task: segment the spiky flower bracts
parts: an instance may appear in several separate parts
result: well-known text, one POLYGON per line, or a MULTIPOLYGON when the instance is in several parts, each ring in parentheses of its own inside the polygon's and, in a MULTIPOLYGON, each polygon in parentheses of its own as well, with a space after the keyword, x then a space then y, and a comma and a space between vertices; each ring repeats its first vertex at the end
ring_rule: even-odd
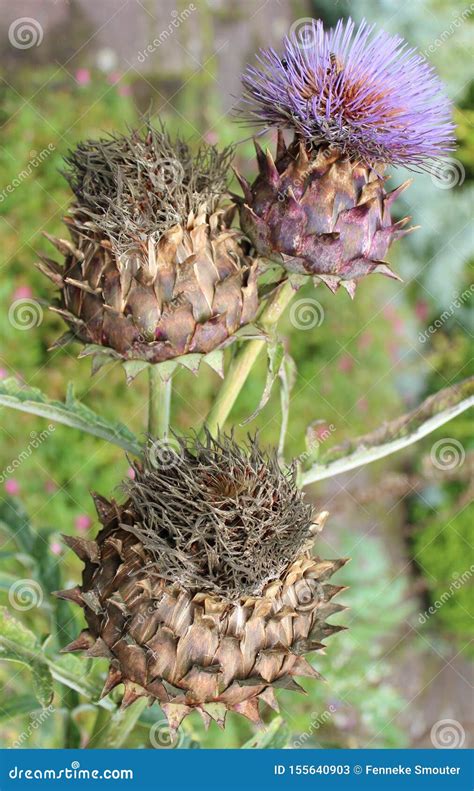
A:
POLYGON ((75 200, 66 219, 72 242, 48 237, 65 257, 64 267, 44 256, 39 266, 60 290, 59 303, 52 308, 68 322, 75 338, 90 346, 92 352, 125 360, 142 360, 152 364, 172 360, 188 354, 206 355, 228 342, 239 328, 254 318, 258 305, 255 263, 247 258, 239 242, 239 233, 230 228, 234 209, 222 207, 231 150, 220 153, 213 147, 204 147, 194 156, 182 141, 171 141, 166 131, 148 127, 145 132, 133 131, 128 135, 81 143, 69 156, 67 177, 75 195, 75 200))
POLYGON ((330 577, 345 561, 320 559, 311 555, 311 546, 327 515, 314 516, 295 485, 293 471, 281 472, 275 458, 262 452, 254 440, 243 447, 223 436, 203 442, 181 439, 171 453, 158 443, 149 447, 143 462, 135 467, 136 477, 124 486, 129 499, 122 506, 96 496, 96 505, 103 526, 95 541, 67 537, 67 542, 85 563, 82 586, 58 594, 83 606, 88 628, 66 650, 86 650, 89 656, 106 656, 111 662, 104 695, 120 683, 125 684, 124 707, 143 695, 159 702, 174 729, 192 710, 198 710, 207 725, 213 719, 223 726, 227 710, 238 712, 259 723, 259 700, 277 708, 274 688, 301 689, 293 677, 320 675, 302 656, 323 647, 322 640, 343 627, 327 624, 326 618, 344 608, 331 601, 342 588, 328 583, 330 577))
POLYGON ((257 147, 259 174, 252 185, 238 175, 245 197, 238 198, 242 227, 260 254, 280 261, 288 271, 312 275, 323 281, 333 290, 343 284, 352 296, 359 279, 373 272, 394 276, 385 259, 390 243, 406 233, 407 218, 395 224, 390 217, 390 205, 407 183, 388 195, 384 187, 386 165, 403 164, 415 168, 429 167, 430 160, 453 149, 452 109, 432 68, 397 36, 393 37, 362 22, 357 31, 352 21, 338 23, 333 30, 324 31, 321 21, 307 26, 304 37, 292 36, 286 39, 281 56, 273 50, 261 51, 257 67, 249 67, 243 77, 244 92, 240 111, 244 118, 268 128, 275 125, 280 131, 276 158, 257 147), (294 141, 287 148, 282 133, 283 128, 294 131, 294 141))

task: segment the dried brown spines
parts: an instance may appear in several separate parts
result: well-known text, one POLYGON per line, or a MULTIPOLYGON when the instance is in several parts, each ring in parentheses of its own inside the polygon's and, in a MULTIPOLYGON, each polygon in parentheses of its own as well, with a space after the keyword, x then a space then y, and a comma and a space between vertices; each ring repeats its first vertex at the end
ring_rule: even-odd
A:
POLYGON ((233 602, 208 592, 188 592, 148 573, 149 556, 134 535, 120 527, 121 522, 130 520, 129 514, 117 508, 117 515, 97 536, 97 548, 101 559, 98 565, 86 560, 81 595, 88 629, 65 650, 86 652, 89 657, 104 656, 112 662, 102 694, 107 694, 120 683, 126 685, 122 705, 127 706, 143 695, 158 701, 169 718, 171 728, 177 727, 182 718, 197 709, 207 725, 212 718, 223 726, 227 710, 235 711, 259 723, 259 700, 277 707, 273 689, 282 688, 303 691, 293 678, 300 676, 318 678, 320 674, 302 657, 303 653, 322 649, 324 639, 343 627, 326 624, 326 617, 345 609, 331 600, 344 588, 329 584, 328 579, 345 561, 322 561, 305 552, 287 568, 281 578, 268 584, 260 596, 245 597, 233 602))
POLYGON ((38 266, 60 290, 59 301, 51 308, 69 323, 73 337, 116 358, 158 363, 190 354, 205 355, 225 345, 242 326, 252 321, 257 311, 258 303, 255 262, 245 255, 238 232, 231 229, 234 208, 221 208, 231 151, 219 153, 213 148, 202 149, 194 158, 183 141, 171 142, 165 132, 150 130, 145 137, 135 133, 108 141, 90 141, 81 145, 69 158, 69 180, 77 198, 65 220, 71 235, 71 241, 47 237, 65 258, 64 266, 44 256, 38 266))
POLYGON ((410 218, 392 224, 390 206, 397 195, 408 186, 408 182, 390 194, 385 193, 383 176, 374 169, 350 161, 335 150, 323 147, 312 153, 297 137, 288 148, 280 131, 276 161, 256 143, 259 174, 252 185, 238 175, 245 198, 234 196, 240 210, 241 226, 260 255, 279 259, 289 272, 316 276, 334 291, 342 284, 353 297, 357 282, 366 275, 375 272, 396 277, 384 259, 391 242, 407 233, 403 228, 410 218))
POLYGON ((344 588, 330 584, 329 579, 346 561, 311 557, 311 545, 327 517, 326 511, 313 520, 310 508, 302 505, 287 487, 302 497, 292 482, 266 462, 255 443, 239 452, 231 439, 219 438, 220 454, 209 437, 207 447, 195 442, 181 443, 177 460, 186 470, 181 476, 154 474, 148 457, 127 489, 130 497, 123 506, 95 497, 102 528, 95 542, 72 539, 67 542, 85 564, 81 586, 57 594, 82 606, 88 627, 65 651, 85 651, 88 657, 106 657, 111 663, 103 694, 107 694, 119 684, 124 684, 123 707, 142 696, 160 703, 174 729, 192 710, 198 710, 207 726, 212 719, 223 726, 227 710, 239 712, 258 724, 260 700, 276 708, 275 689, 282 688, 303 691, 294 677, 320 677, 303 655, 324 648, 324 639, 344 627, 326 623, 328 617, 344 609, 332 600, 344 588), (255 488, 255 478, 264 483, 268 475, 265 492, 253 513, 247 498, 240 500, 239 487, 255 488), (271 532, 271 518, 259 533, 257 509, 274 511, 273 549, 265 541, 265 532, 271 532), (277 498, 286 498, 294 513, 294 547, 290 552, 286 512, 277 498), (177 486, 184 502, 194 495, 194 505, 184 513, 175 496, 156 496, 155 486, 171 492, 177 486), (206 578, 202 558, 202 545, 210 552, 206 578), (162 559, 157 555, 152 533, 157 534, 162 559), (194 492, 185 483, 186 474, 195 480, 194 492), (215 529, 209 530, 213 507, 216 512, 215 529), (199 488, 205 490, 212 475, 211 490, 199 495, 199 488), (239 550, 243 569, 233 562, 239 550), (270 566, 261 565, 264 554, 269 554, 270 566), (231 522, 237 535, 233 537, 227 532, 231 522), (191 462, 191 447, 200 466, 191 462), (193 521, 187 531, 183 516, 193 521), (243 513, 237 518, 239 503, 243 513), (144 522, 152 528, 144 532, 144 522))

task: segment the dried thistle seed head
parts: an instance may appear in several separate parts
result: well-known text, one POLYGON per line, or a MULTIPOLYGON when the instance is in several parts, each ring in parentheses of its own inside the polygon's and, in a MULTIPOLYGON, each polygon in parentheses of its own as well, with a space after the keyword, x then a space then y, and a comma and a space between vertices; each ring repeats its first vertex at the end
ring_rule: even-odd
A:
POLYGON ((107 138, 81 142, 66 158, 67 167, 64 173, 76 197, 76 208, 85 221, 84 232, 98 233, 107 237, 118 255, 136 247, 141 242, 152 239, 156 244, 166 230, 177 224, 185 224, 190 213, 197 215, 205 207, 207 212, 213 213, 222 194, 226 191, 229 167, 234 151, 230 146, 221 152, 214 146, 203 145, 195 155, 186 143, 179 138, 173 141, 163 126, 158 130, 147 124, 144 130, 133 130, 127 135, 111 135, 107 138))
POLYGON ((222 435, 216 439, 208 435, 204 443, 196 439, 177 439, 175 448, 159 443, 149 443, 143 463, 134 465, 135 478, 123 484, 135 522, 126 528, 135 534, 143 545, 151 559, 147 567, 149 573, 181 585, 188 590, 211 591, 227 599, 236 599, 246 595, 259 595, 267 583, 277 578, 308 542, 312 543, 312 507, 304 502, 304 496, 296 486, 294 468, 284 472, 280 469, 275 453, 265 453, 259 448, 256 439, 250 439, 246 446, 238 445, 232 437, 222 435))
POLYGON ((141 696, 159 702, 173 732, 187 715, 198 710, 207 728, 212 719, 223 728, 227 711, 234 711, 260 724, 259 705, 261 701, 278 711, 275 689, 281 688, 303 691, 294 677, 320 678, 319 673, 302 655, 325 648, 324 640, 345 627, 326 622, 329 617, 345 609, 332 600, 345 588, 330 583, 330 576, 345 564, 345 560, 323 560, 311 554, 314 536, 322 527, 328 513, 319 514, 312 525, 311 507, 305 505, 291 474, 282 474, 273 456, 262 453, 254 439, 243 449, 229 436, 198 443, 195 438, 149 446, 142 466, 135 465, 136 479, 126 483, 127 501, 123 506, 95 495, 96 508, 103 526, 95 541, 66 536, 67 543, 85 563, 81 585, 56 594, 83 607, 87 628, 64 651, 86 651, 87 657, 107 657, 111 665, 102 695, 123 684, 122 708, 128 706, 141 696))
POLYGON ((72 337, 90 346, 83 353, 96 355, 96 366, 112 358, 120 358, 136 371, 136 365, 171 361, 189 354, 197 355, 197 360, 231 342, 240 328, 254 319, 258 306, 256 262, 247 256, 241 244, 241 232, 231 228, 235 208, 221 205, 232 150, 227 149, 220 154, 214 147, 204 146, 194 157, 186 144, 179 140, 172 142, 164 129, 158 130, 148 127, 145 132, 133 131, 128 135, 82 143, 68 158, 68 178, 76 198, 65 220, 71 234, 72 242, 47 236, 65 258, 64 267, 44 256, 38 266, 60 290, 60 300, 51 308, 66 320, 72 331, 57 343, 61 344, 72 337))

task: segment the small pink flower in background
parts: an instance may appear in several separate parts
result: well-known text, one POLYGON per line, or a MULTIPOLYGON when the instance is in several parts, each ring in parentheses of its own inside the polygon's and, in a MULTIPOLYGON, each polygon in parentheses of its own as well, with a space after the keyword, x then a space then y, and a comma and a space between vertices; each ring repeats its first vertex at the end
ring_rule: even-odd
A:
POLYGON ((0 380, 4 379, 8 377, 8 372, 6 369, 2 368, 0 368, 0 380))
POLYGON ((324 420, 317 424, 313 424, 311 428, 312 430, 312 434, 315 440, 320 441, 324 441, 330 435, 331 431, 327 422, 324 420))
POLYGON ((396 312, 394 307, 390 304, 389 304, 385 306, 383 310, 383 314, 384 318, 390 321, 396 316, 396 312))
POLYGON ((392 362, 396 362, 399 358, 399 346, 396 342, 392 341, 394 342, 389 343, 388 347, 389 355, 392 361, 392 362))
POLYGON ((76 69, 75 76, 76 82, 80 85, 86 85, 90 83, 91 79, 91 75, 89 69, 84 68, 76 69))
POLYGON ((360 351, 367 350, 373 343, 374 337, 372 332, 366 331, 360 336, 358 343, 358 348, 360 351))
POLYGON ((205 142, 211 145, 215 145, 218 141, 218 136, 216 132, 211 130, 209 130, 204 134, 204 138, 205 142))
POLYGON ((14 292, 12 296, 12 302, 20 299, 29 299, 33 297, 33 293, 30 287, 26 285, 24 285, 17 288, 14 292))
POLYGON ((357 402, 356 406, 358 411, 361 413, 366 413, 368 409, 368 402, 366 398, 360 398, 357 402))
POLYGON ((58 487, 54 480, 50 479, 45 482, 44 487, 44 488, 46 492, 51 494, 57 491, 58 487))
POLYGON ((15 496, 20 493, 20 485, 16 479, 8 479, 5 483, 5 490, 8 495, 15 496))
POLYGON ((354 361, 350 355, 346 354, 339 359, 338 366, 339 370, 346 373, 352 371, 354 365, 354 361))
POLYGON ((113 71, 108 74, 107 78, 107 82, 112 85, 114 85, 120 81, 122 75, 117 71, 113 71))
POLYGON ((62 545, 58 542, 52 542, 51 546, 50 547, 52 553, 56 555, 60 555, 62 553, 63 549, 62 545))
POLYGON ((424 300, 418 300, 415 305, 415 313, 418 319, 423 322, 427 321, 429 316, 429 307, 428 303, 424 300))
POLYGON ((129 467, 127 471, 127 476, 133 480, 135 479, 135 472, 133 468, 131 467, 129 467))
POLYGON ((124 85, 119 85, 117 91, 119 95, 124 97, 129 96, 133 93, 132 92, 131 86, 127 84, 122 84, 124 85))
POLYGON ((78 531, 85 532, 91 528, 92 522, 91 518, 86 514, 82 514, 77 516, 75 520, 75 527, 78 531))
POLYGON ((404 329, 404 323, 402 319, 399 315, 394 307, 390 305, 388 305, 384 308, 383 313, 384 317, 389 321, 394 332, 398 334, 402 334, 404 329))

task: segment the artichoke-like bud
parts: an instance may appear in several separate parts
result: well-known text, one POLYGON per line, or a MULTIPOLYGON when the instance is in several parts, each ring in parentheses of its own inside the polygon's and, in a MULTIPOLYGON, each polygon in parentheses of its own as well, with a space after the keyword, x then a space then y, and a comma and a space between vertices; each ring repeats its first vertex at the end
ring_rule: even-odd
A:
POLYGON ((243 78, 244 90, 241 113, 249 121, 280 130, 276 160, 257 145, 259 175, 252 185, 237 174, 245 196, 238 199, 242 227, 259 254, 279 259, 289 272, 314 275, 334 290, 341 284, 353 295, 358 280, 371 272, 395 276, 384 260, 391 242, 412 230, 404 228, 410 217, 397 222, 391 220, 390 207, 409 182, 388 194, 384 186, 386 165, 403 165, 416 169, 428 169, 433 161, 453 148, 453 129, 450 104, 437 77, 423 57, 408 49, 402 39, 375 30, 363 21, 356 31, 351 19, 326 32, 316 20, 296 29, 286 40, 281 58, 274 50, 261 51, 258 66, 248 68, 243 78), (282 130, 291 129, 296 136, 287 148, 282 130))
POLYGON ((234 209, 221 207, 232 150, 220 153, 213 147, 204 147, 194 157, 183 141, 172 142, 166 132, 149 127, 144 134, 134 130, 128 135, 81 143, 67 158, 67 177, 75 195, 75 200, 65 220, 71 235, 72 242, 47 236, 65 258, 64 266, 43 257, 39 267, 60 288, 60 301, 52 309, 65 318, 76 338, 100 353, 123 359, 158 363, 189 354, 205 355, 226 344, 238 329, 253 319, 257 309, 256 265, 245 254, 239 242, 239 232, 230 228, 234 209))
POLYGON ((135 465, 135 478, 124 485, 127 500, 122 506, 96 496, 96 505, 103 526, 95 541, 66 537, 67 543, 85 563, 82 585, 57 594, 82 606, 88 627, 65 651, 85 650, 88 656, 108 657, 111 666, 103 694, 124 683, 123 707, 142 696, 159 702, 174 731, 186 715, 197 709, 207 726, 212 718, 223 727, 227 710, 239 712, 258 724, 260 700, 276 708, 275 688, 301 690, 294 676, 320 677, 303 655, 323 648, 323 639, 344 627, 325 623, 328 616, 345 609, 331 600, 344 588, 328 583, 330 576, 346 562, 342 560, 322 560, 311 555, 311 546, 327 515, 315 516, 295 483, 295 470, 281 471, 275 457, 262 452, 254 439, 242 448, 232 438, 221 436, 212 440, 181 439, 173 445, 150 444, 141 463, 135 465))

